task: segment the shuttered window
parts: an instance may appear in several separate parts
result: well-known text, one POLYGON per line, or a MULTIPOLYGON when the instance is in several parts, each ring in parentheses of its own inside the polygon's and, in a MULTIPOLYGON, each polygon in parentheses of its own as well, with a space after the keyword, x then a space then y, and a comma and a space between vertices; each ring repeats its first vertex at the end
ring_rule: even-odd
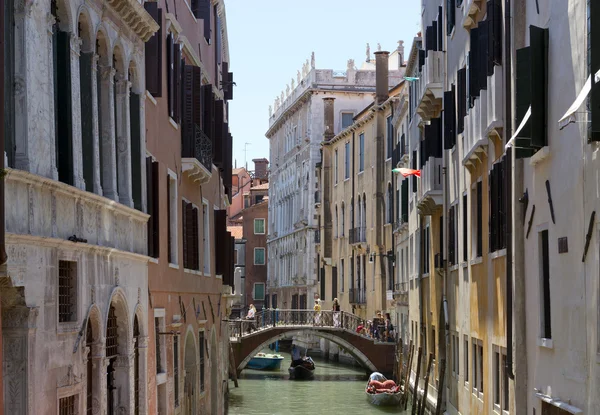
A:
POLYGON ((216 269, 215 273, 218 275, 224 275, 226 269, 225 258, 225 249, 226 251, 228 241, 225 240, 226 234, 226 210, 214 210, 214 225, 215 245, 216 265, 216 269))
POLYGON ((408 188, 408 180, 403 180, 401 186, 401 197, 402 201, 401 204, 402 216, 402 220, 404 223, 408 223, 408 193, 409 195, 408 188))
POLYGON ((162 97, 162 50, 163 42, 162 19, 162 9, 158 7, 158 2, 147 2, 143 3, 146 10, 159 26, 158 30, 145 44, 145 67, 146 89, 155 97, 162 97))
POLYGON ((64 32, 57 30, 59 25, 55 25, 53 34, 54 74, 55 131, 56 159, 59 181, 70 185, 74 185, 73 178, 73 154, 72 131, 72 107, 71 84, 71 58, 70 33, 64 32))
POLYGON ((447 35, 449 36, 451 35, 455 25, 456 13, 456 0, 446 0, 446 8, 447 30, 447 35))
POLYGON ((443 25, 444 21, 443 17, 444 15, 442 6, 439 6, 438 11, 438 15, 437 22, 433 24, 437 24, 437 49, 435 50, 442 51, 443 51, 443 41, 444 37, 443 32, 443 25))
MULTIPOLYGON (((365 146, 364 133, 359 134, 359 172, 365 171, 364 170, 365 148, 365 146)), ((336 153, 337 155, 337 151, 336 149, 336 153)))
MULTIPOLYGON (((412 160, 411 168, 414 170, 418 169, 417 168, 417 152, 416 150, 412 152, 412 160)), ((415 193, 417 192, 417 178, 414 174, 412 177, 412 192, 415 193)))
MULTIPOLYGON (((589 71, 592 76, 600 69, 600 5, 598 1, 592 0, 588 0, 587 8, 588 20, 587 24, 588 36, 588 59, 589 71), (595 27, 593 24, 595 21, 595 27)), ((589 104, 591 112, 591 119, 589 135, 589 141, 600 141, 600 88, 597 86, 591 89, 589 104)))
POLYGON ((455 88, 452 84, 451 90, 444 93, 444 149, 448 150, 453 148, 456 143, 456 120, 455 97, 455 88))
POLYGON ((338 293, 337 282, 338 284, 338 274, 337 267, 332 267, 332 277, 331 282, 332 298, 336 298, 338 293))
POLYGON ((167 42, 166 46, 167 50, 167 78, 168 100, 168 111, 169 115, 176 123, 180 123, 182 100, 182 80, 183 64, 181 54, 181 45, 174 42, 174 37, 172 33, 170 33, 167 38, 167 42))
POLYGON ((199 271, 200 267, 199 254, 199 210, 190 203, 182 200, 183 244, 184 268, 187 269, 199 271))
POLYGON ((489 251, 494 252, 498 250, 506 248, 506 195, 504 183, 504 179, 506 162, 504 155, 501 160, 494 165, 489 175, 489 193, 490 197, 489 208, 490 213, 489 230, 489 237, 490 241, 489 251))
POLYGON ((450 265, 456 265, 456 260, 455 251, 456 253, 455 238, 456 233, 455 224, 455 215, 456 205, 450 207, 448 214, 448 261, 450 265))
POLYGON ((483 239, 482 228, 483 211, 482 200, 483 190, 482 185, 482 181, 478 181, 476 187, 477 206, 476 207, 476 227, 477 231, 476 238, 476 257, 482 257, 483 248, 482 243, 483 239))
POLYGON ((207 84, 202 86, 202 130, 211 141, 213 141, 214 133, 214 116, 215 102, 211 84, 207 84))
POLYGON ((542 325, 541 330, 541 337, 547 339, 552 339, 551 320, 551 302, 550 279, 549 254, 549 247, 548 230, 545 230, 539 233, 539 252, 541 269, 540 272, 542 297, 541 308, 541 321, 542 325))
POLYGON ((173 377, 174 383, 174 405, 176 408, 179 407, 179 336, 175 335, 173 338, 173 373, 174 379, 173 377))
POLYGON ((224 156, 224 150, 223 146, 224 142, 225 127, 224 118, 224 102, 221 100, 216 100, 214 103, 214 134, 212 142, 213 148, 213 160, 214 164, 218 167, 223 167, 225 163, 224 156))
POLYGON ((489 23, 489 39, 488 37, 489 44, 488 49, 490 62, 494 65, 501 65, 502 63, 503 26, 502 15, 502 8, 500 0, 489 0, 487 3, 487 17, 486 19, 489 23))
POLYGON ((154 162, 151 157, 146 157, 146 174, 147 196, 147 212, 150 216, 148 223, 148 230, 147 234, 148 246, 148 256, 158 259, 160 250, 159 249, 159 167, 158 162, 154 162))
POLYGON ((459 134, 464 132, 464 119, 466 115, 467 111, 467 75, 466 68, 463 68, 457 71, 457 126, 456 133, 459 134))
POLYGON ((200 392, 203 392, 205 389, 205 362, 204 358, 205 354, 205 340, 204 331, 200 331, 198 335, 199 355, 199 359, 200 383, 200 392))
POLYGON ((207 42, 210 44, 210 40, 211 28, 210 29, 211 21, 211 0, 191 0, 191 6, 192 12, 196 18, 204 21, 204 36, 207 42))
POLYGON ((468 236, 467 232, 468 228, 468 213, 467 198, 467 194, 464 193, 462 203, 462 231, 463 257, 463 261, 468 261, 468 236))
POLYGON ((394 130, 392 122, 392 117, 388 116, 386 120, 386 130, 387 138, 386 136, 387 148, 387 158, 391 158, 393 153, 393 144, 394 130))

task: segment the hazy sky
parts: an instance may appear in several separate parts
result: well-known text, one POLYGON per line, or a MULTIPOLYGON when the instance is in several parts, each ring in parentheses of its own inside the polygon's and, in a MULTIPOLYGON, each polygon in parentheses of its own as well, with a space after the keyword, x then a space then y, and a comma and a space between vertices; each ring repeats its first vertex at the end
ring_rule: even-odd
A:
POLYGON ((348 59, 354 59, 356 67, 360 67, 366 56, 366 43, 370 43, 371 54, 377 50, 377 43, 381 44, 382 50, 395 51, 398 40, 404 40, 405 58, 409 53, 413 38, 418 31, 420 0, 225 0, 230 58, 230 67, 237 85, 234 89, 234 100, 230 102, 230 127, 234 140, 233 156, 240 168, 245 161, 244 146, 246 142, 248 168, 253 169, 252 158, 269 157, 269 142, 265 136, 268 126, 268 107, 292 79, 311 53, 315 52, 316 68, 323 69, 345 70, 348 59))

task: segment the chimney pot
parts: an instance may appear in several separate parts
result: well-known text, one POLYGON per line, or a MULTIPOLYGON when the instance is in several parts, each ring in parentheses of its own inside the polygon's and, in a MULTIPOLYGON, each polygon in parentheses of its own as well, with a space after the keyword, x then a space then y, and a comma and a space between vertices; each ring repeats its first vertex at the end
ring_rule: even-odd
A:
POLYGON ((376 65, 376 100, 377 104, 381 104, 387 100, 389 96, 389 69, 388 65, 389 57, 389 52, 385 51, 375 51, 376 65))

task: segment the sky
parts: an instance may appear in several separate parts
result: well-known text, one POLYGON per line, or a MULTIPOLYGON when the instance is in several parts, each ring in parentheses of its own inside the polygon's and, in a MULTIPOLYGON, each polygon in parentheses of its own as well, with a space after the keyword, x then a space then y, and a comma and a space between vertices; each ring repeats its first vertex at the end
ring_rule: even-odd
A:
POLYGON ((405 60, 409 53, 413 39, 419 30, 420 0, 225 0, 230 60, 230 69, 234 74, 234 99, 230 103, 229 125, 234 139, 233 158, 239 168, 247 159, 248 168, 254 170, 254 165, 251 160, 255 158, 269 158, 269 142, 265 135, 268 128, 268 108, 291 80, 314 50, 317 69, 345 70, 348 59, 355 59, 355 67, 360 67, 366 58, 366 43, 370 44, 372 58, 379 42, 383 50, 394 51, 399 40, 404 40, 405 60))

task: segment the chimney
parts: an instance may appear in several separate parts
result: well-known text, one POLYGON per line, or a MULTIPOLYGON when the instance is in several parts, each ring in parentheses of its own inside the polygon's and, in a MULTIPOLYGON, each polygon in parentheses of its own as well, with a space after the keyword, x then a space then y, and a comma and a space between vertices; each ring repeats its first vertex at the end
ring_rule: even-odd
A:
POLYGON ((398 45, 397 49, 399 57, 398 68, 400 68, 403 66, 404 62, 404 42, 405 41, 401 40, 399 42, 398 40, 398 45))
POLYGON ((329 97, 331 98, 323 98, 324 104, 324 124, 325 128, 324 133, 324 140, 327 141, 331 140, 335 136, 334 129, 334 102, 335 98, 329 97))
POLYGON ((265 158, 262 158, 258 159, 253 159, 252 161, 254 162, 255 166, 255 170, 254 174, 255 178, 263 180, 268 178, 267 176, 267 172, 268 160, 265 158))
POLYGON ((389 82, 388 78, 389 72, 388 64, 389 56, 389 52, 385 51, 375 51, 376 65, 376 103, 381 104, 388 99, 389 86, 389 82))

